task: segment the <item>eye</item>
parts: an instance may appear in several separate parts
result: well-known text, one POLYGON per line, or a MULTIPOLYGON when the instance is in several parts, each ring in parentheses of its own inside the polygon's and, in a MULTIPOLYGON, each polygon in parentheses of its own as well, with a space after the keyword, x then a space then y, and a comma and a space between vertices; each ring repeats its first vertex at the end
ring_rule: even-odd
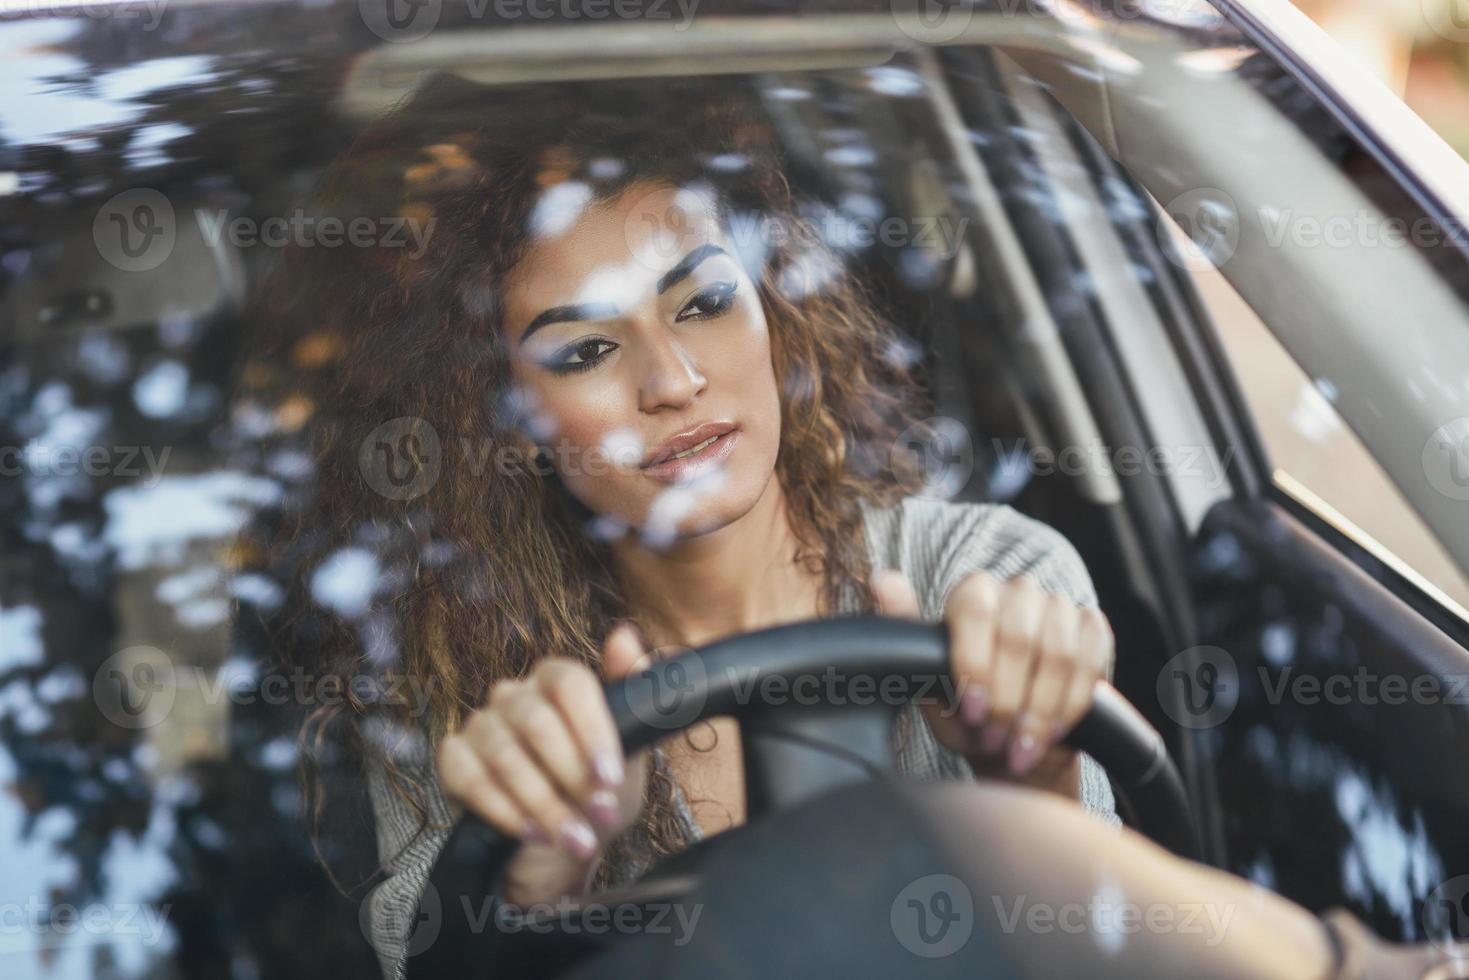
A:
POLYGON ((675 318, 675 323, 691 319, 709 319, 720 315, 728 310, 733 304, 733 298, 737 285, 733 282, 722 282, 710 286, 696 294, 678 314, 675 318))
POLYGON ((616 349, 618 345, 604 338, 589 338, 565 348, 547 362, 547 367, 554 372, 560 374, 574 373, 587 370, 593 367, 608 355, 611 351, 616 349))

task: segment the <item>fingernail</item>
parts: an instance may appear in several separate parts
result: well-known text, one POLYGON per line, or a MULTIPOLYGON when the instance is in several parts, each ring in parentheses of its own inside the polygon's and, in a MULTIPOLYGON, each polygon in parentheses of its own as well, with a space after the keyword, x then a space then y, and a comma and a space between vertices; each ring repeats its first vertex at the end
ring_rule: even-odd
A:
POLYGON ((590 858, 595 854, 597 847, 596 837, 590 826, 578 818, 568 818, 561 826, 560 841, 574 856, 584 860, 590 858))
POLYGON ((988 711, 988 694, 982 687, 972 686, 964 694, 961 699, 961 712, 963 720, 968 726, 978 728, 982 723, 988 711))
POLYGON ((1023 733, 1016 740, 1011 749, 1009 764, 1012 774, 1021 775, 1027 772, 1035 765, 1039 758, 1040 750, 1039 742, 1035 736, 1029 733, 1023 733))
POLYGON ((984 732, 981 738, 981 749, 988 754, 996 753, 1005 745, 1009 732, 1008 728, 1000 725, 990 725, 984 732))
POLYGON ((601 750, 595 754, 593 762, 595 776, 602 785, 609 788, 616 788, 622 784, 624 777, 623 761, 620 753, 612 750, 601 750))
POLYGON ((588 801, 587 810, 594 823, 605 829, 609 829, 616 825, 618 818, 617 797, 610 790, 600 790, 593 793, 588 801))
POLYGON ((541 845, 550 844, 550 838, 544 830, 535 821, 527 820, 522 836, 522 840, 527 843, 541 845))

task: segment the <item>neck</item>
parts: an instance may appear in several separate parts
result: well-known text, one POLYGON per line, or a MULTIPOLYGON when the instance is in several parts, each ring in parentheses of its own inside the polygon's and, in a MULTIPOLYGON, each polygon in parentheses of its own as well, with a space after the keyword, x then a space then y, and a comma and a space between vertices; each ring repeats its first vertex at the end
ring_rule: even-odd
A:
POLYGON ((668 550, 653 552, 629 537, 615 544, 612 559, 630 606, 650 633, 649 640, 655 646, 697 646, 725 636, 815 616, 821 587, 820 578, 795 564, 797 544, 779 481, 773 477, 753 508, 739 519, 713 532, 678 540, 668 550))

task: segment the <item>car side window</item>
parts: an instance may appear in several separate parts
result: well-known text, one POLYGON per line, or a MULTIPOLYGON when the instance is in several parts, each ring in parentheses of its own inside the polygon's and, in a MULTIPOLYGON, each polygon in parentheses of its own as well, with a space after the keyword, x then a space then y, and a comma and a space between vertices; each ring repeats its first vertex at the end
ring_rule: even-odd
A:
MULTIPOLYGON (((1373 554, 1459 616, 1469 619, 1469 576, 1461 569, 1332 403, 1337 390, 1330 381, 1313 379, 1285 348, 1277 337, 1218 270, 1202 262, 1186 262, 1187 270, 1210 317, 1268 457, 1273 485, 1373 554)), ((1180 248, 1187 249, 1180 227, 1164 218, 1180 248)), ((1466 474, 1464 490, 1469 497, 1469 478, 1466 474)))

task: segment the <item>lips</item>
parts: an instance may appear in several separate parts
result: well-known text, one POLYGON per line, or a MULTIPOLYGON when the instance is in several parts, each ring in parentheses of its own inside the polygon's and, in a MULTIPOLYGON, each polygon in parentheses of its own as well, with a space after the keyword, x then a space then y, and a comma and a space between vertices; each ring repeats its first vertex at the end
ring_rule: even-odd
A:
POLYGON ((653 478, 673 482, 689 478, 712 464, 721 463, 735 448, 735 442, 739 435, 739 427, 732 422, 705 422, 685 432, 681 432, 650 453, 642 465, 643 471, 653 478))
POLYGON ((719 438, 735 431, 737 426, 730 421, 704 422, 694 428, 673 436, 655 449, 641 465, 643 469, 648 470, 671 461, 696 458, 716 442, 719 438))

